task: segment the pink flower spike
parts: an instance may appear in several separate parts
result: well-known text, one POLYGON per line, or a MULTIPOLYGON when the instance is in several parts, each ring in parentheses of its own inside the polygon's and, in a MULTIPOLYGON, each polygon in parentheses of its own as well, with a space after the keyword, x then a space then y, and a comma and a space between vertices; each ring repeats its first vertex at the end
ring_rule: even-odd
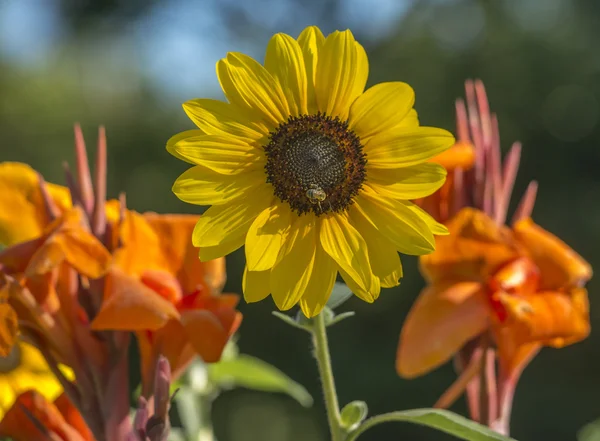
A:
POLYGON ((452 200, 453 202, 450 204, 448 216, 452 217, 462 208, 467 205, 467 187, 465 184, 465 174, 462 168, 457 168, 454 172, 454 181, 453 190, 454 192, 452 200))
POLYGON ((455 103, 456 113, 457 136, 457 140, 460 141, 470 143, 469 126, 468 120, 467 113, 464 100, 458 98, 455 103))
POLYGON ((76 159, 77 179, 83 207, 88 216, 91 216, 93 208, 94 200, 92 182, 84 138, 79 124, 75 124, 74 128, 75 134, 75 153, 76 159))
POLYGON ((154 415, 165 420, 168 420, 168 412, 171 398, 170 394, 171 372, 170 366, 168 361, 165 357, 161 355, 158 360, 156 370, 154 389, 154 415))
POLYGON ((45 181, 43 177, 40 173, 37 173, 38 177, 38 183, 47 215, 50 221, 52 221, 61 215, 59 209, 50 195, 45 181))
POLYGON ((482 133, 482 141, 486 148, 489 147, 492 142, 492 138, 493 134, 492 129, 492 122, 490 116, 490 112, 489 103, 484 85, 481 80, 477 79, 474 84, 474 87, 477 105, 479 112, 480 121, 482 133))
POLYGON ((522 145, 518 142, 514 142, 505 158, 503 166, 502 177, 502 205, 503 216, 497 220, 503 225, 506 221, 506 217, 508 208, 513 190, 516 177, 519 168, 522 145))
POLYGON ((502 199, 503 201, 502 191, 503 189, 502 182, 501 155, 499 130, 497 117, 494 113, 491 117, 491 143, 488 152, 487 170, 488 177, 486 178, 492 182, 493 216, 497 223, 501 223, 500 219, 504 217, 502 199))
POLYGON ((519 203, 517 208, 513 216, 512 221, 513 225, 520 220, 531 216, 534 207, 537 194, 538 186, 537 181, 531 181, 519 203))
POLYGON ((73 206, 79 206, 83 207, 83 203, 81 199, 80 193, 70 168, 69 164, 65 161, 63 164, 63 171, 64 169, 66 183, 71 195, 71 202, 73 206))
POLYGON ((476 100, 474 84, 472 80, 465 81, 465 91, 467 99, 468 119, 475 152, 474 179, 474 205, 480 207, 484 206, 485 180, 485 146, 483 143, 483 138, 480 119, 476 100))
POLYGON ((143 396, 138 398, 138 403, 137 410, 135 415, 133 425, 133 429, 138 436, 140 440, 145 440, 145 429, 147 422, 149 418, 149 413, 147 400, 143 396))
POLYGON ((99 127, 97 153, 95 168, 95 197, 92 221, 92 231, 98 238, 103 238, 106 230, 106 221, 105 208, 106 196, 107 174, 107 159, 106 136, 104 126, 99 127))

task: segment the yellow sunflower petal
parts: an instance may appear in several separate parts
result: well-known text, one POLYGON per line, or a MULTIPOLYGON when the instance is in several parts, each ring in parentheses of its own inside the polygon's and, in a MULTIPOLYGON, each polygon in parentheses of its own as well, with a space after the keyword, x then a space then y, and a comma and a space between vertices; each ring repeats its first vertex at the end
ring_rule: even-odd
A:
POLYGON ((413 90, 408 84, 401 82, 389 82, 378 84, 370 88, 357 98, 351 106, 349 116, 349 128, 352 130, 363 140, 369 137, 385 131, 396 126, 409 112, 413 108, 415 96, 413 90))
POLYGON ((348 278, 343 275, 347 275, 367 298, 371 303, 379 294, 379 280, 373 275, 367 249, 367 244, 359 232, 350 224, 345 216, 336 214, 324 217, 321 222, 320 242, 325 252, 337 263, 345 281, 348 278))
POLYGON ((298 38, 298 42, 302 50, 306 73, 307 81, 307 98, 308 114, 315 114, 318 110, 315 91, 315 86, 318 56, 319 52, 323 46, 325 38, 320 30, 315 26, 309 26, 302 31, 298 38))
POLYGON ((369 291, 365 290, 360 284, 356 283, 354 279, 346 272, 342 268, 338 266, 338 270, 343 280, 353 293, 362 300, 368 303, 372 303, 379 297, 381 285, 379 278, 374 277, 373 284, 369 291))
POLYGON ((242 285, 245 301, 248 303, 258 302, 266 298, 270 293, 270 279, 271 271, 249 271, 246 265, 243 276, 242 285))
POLYGON ((398 201, 383 197, 365 185, 360 194, 356 197, 355 202, 350 209, 353 216, 362 216, 369 222, 383 235, 402 253, 412 255, 428 254, 435 249, 435 240, 430 228, 423 219, 411 209, 398 201))
POLYGON ((184 110, 188 116, 204 133, 214 135, 223 135, 227 136, 232 135, 250 140, 257 140, 269 133, 264 125, 251 120, 246 113, 236 106, 232 104, 212 99, 194 99, 183 104, 184 110))
POLYGON ((318 231, 315 225, 315 217, 313 213, 299 217, 297 216, 283 247, 281 251, 283 256, 271 271, 270 288, 273 299, 280 310, 287 310, 291 308, 305 295, 314 268, 318 231))
POLYGON ((262 118, 264 122, 269 124, 269 129, 275 128, 282 122, 287 120, 289 115, 289 109, 282 89, 269 72, 261 65, 249 56, 239 53, 228 53, 226 59, 220 60, 217 64, 217 73, 222 88, 229 102, 247 110, 262 118))
POLYGON ((446 179, 447 172, 441 165, 432 163, 425 163, 412 166, 393 169, 380 169, 372 170, 367 164, 367 181, 377 192, 394 199, 403 200, 417 199, 431 195, 443 185, 446 179))
POLYGON ((178 142, 185 140, 189 138, 194 138, 205 134, 202 130, 197 129, 193 130, 190 130, 179 133, 171 137, 167 142, 166 148, 169 153, 175 157, 183 161, 187 162, 191 164, 195 164, 195 162, 186 158, 178 153, 175 147, 178 142))
POLYGON ((348 118, 349 108, 353 102, 364 90, 368 74, 368 62, 363 47, 357 44, 351 32, 347 30, 342 32, 336 31, 327 37, 319 53, 315 85, 318 109, 328 115, 344 120, 348 118))
POLYGON ((180 199, 185 202, 201 205, 222 205, 250 191, 253 186, 263 184, 264 182, 264 171, 260 170, 256 170, 246 173, 242 173, 233 177, 229 175, 218 173, 201 165, 198 165, 189 169, 177 178, 172 189, 173 193, 180 199))
POLYGON ((436 221, 431 215, 421 208, 415 204, 411 202, 407 201, 398 201, 403 205, 413 212, 415 214, 423 221, 426 223, 434 235, 450 235, 448 228, 442 223, 436 221))
POLYGON ((268 44, 265 59, 265 69, 271 73, 275 80, 281 87, 286 98, 291 116, 296 116, 308 113, 307 100, 307 77, 302 50, 296 40, 286 34, 278 33, 273 36, 268 44))
POLYGON ((205 262, 213 260, 227 255, 235 251, 244 245, 246 232, 243 228, 237 231, 237 236, 228 237, 225 241, 218 245, 202 247, 199 250, 199 257, 200 261, 205 262))
POLYGON ((246 237, 246 247, 245 247, 247 267, 251 272, 268 270, 274 266, 277 260, 286 232, 289 228, 292 214, 288 203, 272 205, 258 215, 250 227, 246 237))
POLYGON ((411 109, 405 117, 398 123, 397 128, 414 128, 419 127, 419 122, 418 115, 415 109, 411 109))
POLYGON ((350 221, 357 229, 364 238, 367 244, 369 258, 374 275, 380 279, 381 286, 387 288, 393 287, 399 285, 399 280, 403 275, 403 270, 399 255, 395 247, 363 216, 357 215, 356 211, 352 210, 349 213, 350 221))
POLYGON ((273 199, 273 195, 269 188, 265 186, 263 187, 258 187, 254 192, 250 192, 241 198, 236 199, 225 205, 213 206, 208 209, 200 218, 193 232, 192 239, 194 246, 201 247, 210 247, 224 244, 234 239, 247 232, 251 224, 258 215, 262 211, 270 205, 273 199))
POLYGON ((325 252, 321 246, 317 243, 314 266, 308 285, 306 289, 306 294, 300 299, 300 306, 306 317, 310 318, 319 314, 326 304, 332 291, 335 281, 337 273, 336 265, 333 259, 325 252))
POLYGON ((454 136, 446 130, 429 127, 417 127, 419 128, 388 131, 382 133, 369 139, 364 147, 369 161, 369 168, 384 169, 393 169, 415 165, 424 162, 449 148, 454 144, 454 136))
POLYGON ((236 174, 264 167, 264 159, 258 149, 252 146, 240 138, 216 135, 201 135, 182 139, 171 145, 171 147, 178 157, 182 157, 194 164, 201 165, 222 174, 236 174))

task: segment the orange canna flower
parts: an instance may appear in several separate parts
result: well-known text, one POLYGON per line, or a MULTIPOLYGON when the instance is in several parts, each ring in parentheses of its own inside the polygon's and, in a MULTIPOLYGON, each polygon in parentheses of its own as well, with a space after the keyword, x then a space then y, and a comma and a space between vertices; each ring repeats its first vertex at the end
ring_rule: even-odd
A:
POLYGON ((179 373, 197 353, 207 362, 217 361, 228 339, 239 325, 242 316, 236 311, 237 295, 219 295, 225 281, 225 259, 201 263, 189 239, 198 216, 140 214, 126 210, 125 199, 106 201, 106 146, 104 130, 100 128, 95 178, 92 183, 82 131, 76 126, 76 148, 77 180, 66 168, 69 189, 45 183, 39 174, 23 164, 0 164, 0 189, 10 189, 14 195, 0 194, 0 203, 13 204, 19 207, 18 215, 0 217, 0 235, 9 247, 0 252, 0 348, 8 354, 17 334, 17 316, 21 334, 36 346, 98 440, 125 440, 131 431, 128 395, 122 392, 128 389, 127 355, 130 331, 135 331, 140 341, 145 395, 149 397, 153 393, 152 380, 158 360, 163 353, 179 373), (74 381, 63 373, 62 364, 71 367, 74 381), (26 227, 26 233, 17 236, 20 221, 26 227))
POLYGON ((457 100, 456 108, 459 143, 472 143, 475 160, 470 169, 456 167, 445 187, 424 202, 423 208, 439 221, 446 223, 451 235, 436 238, 436 252, 420 258, 420 268, 428 284, 412 307, 402 329, 396 359, 396 369, 401 376, 412 378, 426 373, 453 358, 460 376, 438 401, 436 407, 447 407, 465 390, 471 418, 507 435, 514 391, 522 371, 542 346, 561 347, 585 339, 590 331, 587 292, 583 287, 593 274, 590 265, 558 238, 537 225, 530 219, 537 192, 537 182, 530 182, 513 216, 511 228, 505 225, 511 196, 520 160, 521 144, 514 142, 505 158, 501 158, 498 119, 491 111, 482 81, 467 81, 465 85, 467 101, 457 100))
POLYGON ((556 237, 527 219, 517 222, 512 229, 498 225, 483 212, 465 207, 448 224, 450 235, 439 239, 434 253, 421 259, 421 269, 429 285, 420 295, 410 312, 402 330, 397 358, 397 369, 400 375, 410 378, 423 374, 446 362, 468 342, 486 331, 490 331, 498 348, 501 368, 508 372, 517 369, 526 357, 541 346, 561 347, 584 339, 589 333, 587 291, 581 286, 591 278, 592 270, 588 263, 556 237))
POLYGON ((53 403, 49 402, 37 391, 31 390, 21 394, 7 413, 4 419, 0 423, 0 437, 8 437, 16 441, 45 441, 49 440, 66 441, 96 441, 81 415, 64 394, 58 397, 53 403))
POLYGON ((181 373, 196 354, 206 362, 218 361, 226 343, 239 326, 242 316, 235 308, 239 299, 237 295, 219 294, 225 282, 225 259, 221 258, 203 263, 198 259, 198 251, 191 245, 190 237, 199 216, 144 214, 128 212, 120 228, 121 247, 115 254, 115 265, 107 278, 102 307, 91 325, 94 330, 114 329, 135 331, 141 352, 144 393, 150 393, 156 363, 161 353, 169 361, 174 377, 181 373))

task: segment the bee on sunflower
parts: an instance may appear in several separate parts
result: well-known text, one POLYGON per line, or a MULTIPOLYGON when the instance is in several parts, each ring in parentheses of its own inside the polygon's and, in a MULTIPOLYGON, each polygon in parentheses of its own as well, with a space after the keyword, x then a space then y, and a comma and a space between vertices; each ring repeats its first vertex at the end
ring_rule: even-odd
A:
POLYGON ((420 255, 431 253, 435 246, 434 234, 447 234, 446 228, 408 200, 429 196, 441 187, 446 179, 446 170, 440 165, 426 161, 453 146, 454 137, 446 130, 419 126, 412 87, 402 82, 381 83, 365 90, 369 70, 366 52, 349 31, 336 31, 325 37, 318 28, 312 26, 305 29, 297 39, 285 34, 275 34, 268 44, 263 65, 242 53, 229 53, 217 63, 216 71, 227 101, 196 99, 184 103, 184 110, 198 128, 175 135, 167 142, 167 150, 175 156, 194 165, 177 179, 172 190, 182 201, 200 205, 212 205, 200 218, 193 233, 193 244, 200 248, 200 260, 209 260, 229 254, 244 245, 247 261, 243 279, 244 296, 247 302, 261 301, 270 294, 279 309, 286 311, 298 303, 307 318, 317 315, 325 306, 338 273, 357 296, 371 303, 380 295, 380 288, 396 286, 403 274, 399 254, 420 255))

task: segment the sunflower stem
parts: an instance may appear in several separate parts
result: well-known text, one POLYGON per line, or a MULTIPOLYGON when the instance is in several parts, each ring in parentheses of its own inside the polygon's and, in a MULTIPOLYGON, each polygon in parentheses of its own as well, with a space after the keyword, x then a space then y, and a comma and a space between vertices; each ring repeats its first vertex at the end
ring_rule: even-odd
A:
POLYGON ((333 374, 326 329, 325 317, 323 313, 319 313, 312 321, 312 330, 315 358, 316 358, 323 390, 324 398, 331 435, 331 441, 342 441, 343 435, 338 399, 333 374))

